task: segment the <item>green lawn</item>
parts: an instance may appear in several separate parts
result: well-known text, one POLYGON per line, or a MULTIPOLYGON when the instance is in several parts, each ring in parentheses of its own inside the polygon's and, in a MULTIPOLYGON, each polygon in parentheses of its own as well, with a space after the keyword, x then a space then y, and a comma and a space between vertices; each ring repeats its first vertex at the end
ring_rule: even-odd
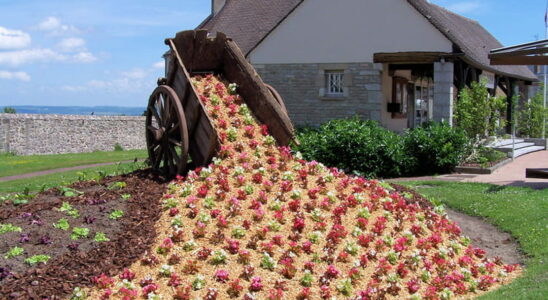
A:
POLYGON ((484 217, 490 222, 503 230, 508 232, 518 240, 522 249, 528 257, 526 264, 526 270, 523 276, 517 279, 512 283, 497 290, 480 297, 480 299, 546 299, 548 292, 548 190, 533 190, 528 188, 504 187, 487 184, 429 181, 427 182, 403 182, 399 184, 417 188, 419 192, 432 199, 436 199, 451 208, 473 216, 484 217))
POLYGON ((16 175, 21 174, 52 169, 70 167, 90 164, 112 162, 116 162, 132 160, 136 158, 142 159, 147 157, 146 150, 127 150, 129 151, 94 152, 88 153, 68 154, 46 155, 16 156, 5 153, 0 153, 0 177, 16 175))
POLYGON ((24 179, 0 182, 0 196, 12 193, 20 193, 26 188, 28 188, 29 192, 37 192, 44 188, 45 189, 62 185, 66 185, 81 180, 88 180, 95 179, 102 175, 115 175, 128 173, 144 167, 143 163, 139 162, 137 163, 122 163, 111 165, 84 169, 82 170, 64 172, 24 179))

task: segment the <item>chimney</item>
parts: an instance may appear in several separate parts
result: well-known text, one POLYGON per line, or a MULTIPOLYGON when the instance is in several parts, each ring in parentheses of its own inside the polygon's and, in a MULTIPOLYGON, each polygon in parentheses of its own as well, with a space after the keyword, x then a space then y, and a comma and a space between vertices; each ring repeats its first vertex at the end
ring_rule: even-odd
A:
POLYGON ((212 0, 212 15, 216 15, 224 6, 227 0, 212 0))

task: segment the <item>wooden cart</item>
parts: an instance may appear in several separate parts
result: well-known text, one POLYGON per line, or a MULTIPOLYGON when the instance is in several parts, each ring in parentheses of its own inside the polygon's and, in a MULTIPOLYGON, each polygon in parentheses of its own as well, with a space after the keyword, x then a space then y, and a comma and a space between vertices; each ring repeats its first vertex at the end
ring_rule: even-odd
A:
POLYGON ((158 80, 158 86, 151 94, 146 112, 146 139, 151 167, 167 175, 183 174, 190 168, 207 165, 218 152, 220 144, 218 135, 190 80, 192 76, 199 74, 213 74, 220 75, 229 82, 238 84, 238 92, 259 122, 267 125, 271 134, 281 146, 288 145, 293 137, 293 127, 281 98, 274 88, 264 83, 235 43, 223 33, 217 33, 215 37, 208 36, 207 30, 177 32, 175 38, 166 39, 165 42, 171 49, 166 55, 166 77, 158 80), (190 154, 191 165, 187 166, 190 154))

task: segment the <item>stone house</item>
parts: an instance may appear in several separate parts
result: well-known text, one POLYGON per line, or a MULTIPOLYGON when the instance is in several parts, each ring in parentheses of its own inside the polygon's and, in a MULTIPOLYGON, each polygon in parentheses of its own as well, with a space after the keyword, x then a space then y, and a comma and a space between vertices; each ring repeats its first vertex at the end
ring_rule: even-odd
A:
MULTIPOLYGON (((236 42, 265 82, 273 85, 283 97, 292 121, 297 125, 317 125, 332 119, 356 116, 379 121, 383 126, 396 131, 414 127, 429 120, 452 122, 453 109, 458 90, 484 77, 492 94, 504 92, 511 97, 517 93, 526 98, 528 87, 537 77, 525 66, 491 66, 488 57, 489 50, 503 46, 478 23, 423 0, 212 0, 212 14, 197 28, 223 32, 236 42)), ((511 118, 511 110, 507 110, 506 117, 511 118)))

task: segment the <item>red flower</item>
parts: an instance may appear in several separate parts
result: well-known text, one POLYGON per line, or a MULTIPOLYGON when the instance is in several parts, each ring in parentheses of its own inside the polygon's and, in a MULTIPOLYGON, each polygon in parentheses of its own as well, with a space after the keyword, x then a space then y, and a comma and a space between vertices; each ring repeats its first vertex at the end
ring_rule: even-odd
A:
POLYGON ((124 280, 132 281, 135 277, 135 273, 131 272, 129 269, 125 268, 124 268, 123 272, 119 275, 120 279, 124 280))
POLYGON ((99 276, 93 277, 92 281, 100 287, 98 288, 105 289, 112 286, 114 283, 114 278, 112 278, 103 273, 102 272, 99 276))
POLYGON ((410 294, 413 294, 417 292, 420 288, 419 281, 417 278, 414 278, 412 279, 406 283, 407 288, 410 294))

